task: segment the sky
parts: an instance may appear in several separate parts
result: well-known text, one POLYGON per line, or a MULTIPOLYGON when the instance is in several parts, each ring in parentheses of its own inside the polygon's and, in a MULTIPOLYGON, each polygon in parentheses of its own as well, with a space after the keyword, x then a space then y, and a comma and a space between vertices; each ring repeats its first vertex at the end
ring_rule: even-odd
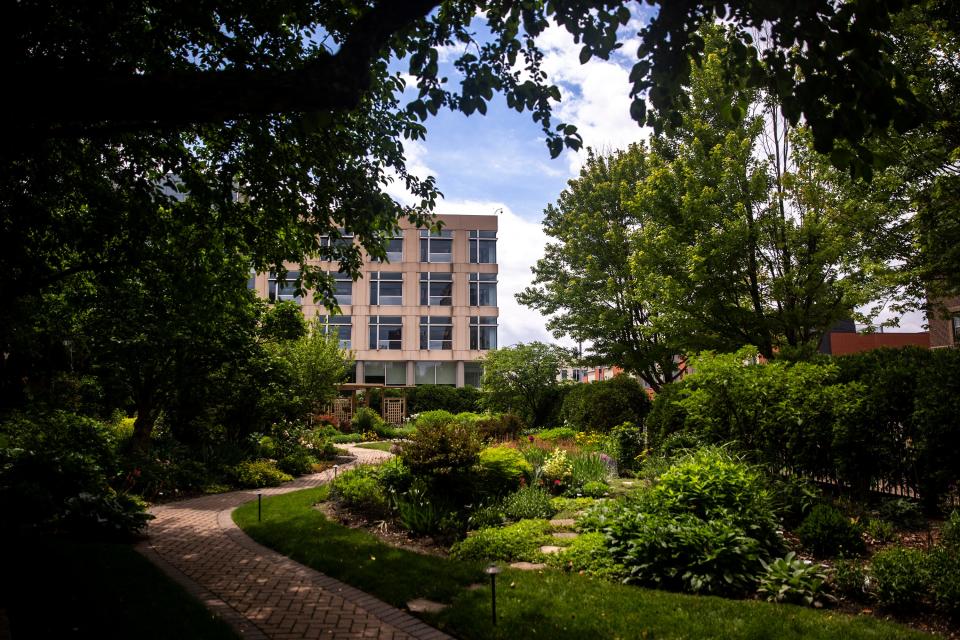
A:
MULTIPOLYGON (((577 176, 586 156, 586 146, 607 153, 648 137, 649 129, 639 127, 629 116, 629 74, 638 44, 636 35, 643 19, 633 4, 635 18, 621 32, 627 43, 606 61, 593 58, 582 66, 578 60, 580 48, 562 28, 552 27, 537 39, 544 54, 543 66, 551 82, 559 86, 563 100, 554 106, 554 121, 575 124, 584 141, 584 149, 578 152, 566 150, 557 158, 551 160, 538 124, 533 122, 528 111, 521 114, 507 108, 502 96, 496 95, 486 115, 441 112, 426 121, 427 141, 404 141, 408 170, 422 177, 435 176, 439 190, 444 194, 435 211, 440 214, 495 214, 499 215, 498 252, 499 273, 498 298, 500 313, 499 342, 501 346, 536 340, 555 342, 571 346, 571 342, 554 338, 545 328, 546 320, 539 312, 519 305, 513 296, 532 283, 532 268, 549 240, 541 225, 544 208, 557 200, 569 180, 577 176)), ((455 82, 458 74, 450 63, 460 52, 454 49, 440 56, 441 72, 455 82)), ((920 315, 902 319, 899 331, 922 331, 920 315)), ((412 198, 396 184, 387 190, 399 201, 412 204, 412 198)), ((411 99, 416 96, 412 81, 407 83, 411 99)))

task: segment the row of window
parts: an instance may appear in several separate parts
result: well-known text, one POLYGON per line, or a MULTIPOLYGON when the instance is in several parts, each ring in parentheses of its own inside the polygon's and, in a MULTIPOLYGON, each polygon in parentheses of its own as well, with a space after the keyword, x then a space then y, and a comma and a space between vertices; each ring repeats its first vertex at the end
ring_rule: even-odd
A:
MULTIPOLYGON (((453 350, 453 319, 449 316, 421 316, 419 326, 419 350, 453 350)), ((401 350, 403 334, 402 320, 401 316, 387 316, 375 315, 369 317, 369 349, 401 350)), ((469 320, 471 350, 487 350, 496 349, 497 339, 497 316, 471 316, 469 320)))
MULTIPOLYGON (((420 293, 419 304, 425 306, 452 306, 453 296, 453 273, 424 272, 419 275, 420 293)), ((370 281, 370 305, 403 305, 403 273, 379 271, 367 274, 370 281)), ((497 273, 469 273, 469 288, 470 306, 497 306, 497 273)), ((295 281, 300 276, 299 272, 288 272, 283 280, 278 279, 276 274, 271 272, 268 282, 268 297, 270 301, 297 300, 295 281)), ((353 283, 349 276, 338 273, 333 275, 335 279, 336 298, 340 306, 353 304, 353 283)))
MULTIPOLYGON (((407 384, 406 371, 407 367, 406 362, 398 361, 393 362, 371 361, 363 361, 363 382, 367 384, 384 384, 388 386, 401 386, 407 384)), ((456 362, 429 362, 415 361, 414 366, 414 385, 456 385, 456 362)), ((482 365, 474 362, 464 362, 464 386, 470 386, 479 387, 482 375, 482 365)))
MULTIPOLYGON (((420 262, 431 263, 452 263, 453 247, 453 231, 445 230, 438 231, 420 230, 420 262)), ((496 264, 496 231, 472 230, 468 233, 469 262, 477 264, 496 264)), ((403 236, 384 239, 385 261, 392 263, 403 261, 403 236)), ((334 236, 320 236, 321 247, 350 246, 353 242, 353 235, 341 230, 334 236)))

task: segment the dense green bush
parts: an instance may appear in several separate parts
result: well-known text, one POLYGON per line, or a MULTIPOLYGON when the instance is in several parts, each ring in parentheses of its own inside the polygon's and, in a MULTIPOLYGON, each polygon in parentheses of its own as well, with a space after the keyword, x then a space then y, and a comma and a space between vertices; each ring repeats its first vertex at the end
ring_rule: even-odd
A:
POLYGON ((960 511, 953 510, 941 529, 941 544, 948 548, 960 553, 960 511))
POLYGON ((406 390, 407 398, 407 409, 409 413, 414 414, 435 410, 444 410, 455 414, 463 412, 471 412, 478 413, 483 411, 482 402, 483 395, 481 391, 473 387, 454 387, 439 385, 424 385, 406 390))
POLYGON ((485 440, 508 440, 515 439, 526 426, 522 419, 517 415, 509 413, 494 415, 485 415, 478 418, 474 423, 479 435, 485 440))
POLYGON ((405 529, 417 535, 431 535, 450 532, 459 528, 456 510, 436 499, 431 495, 429 486, 421 480, 415 479, 409 488, 396 500, 398 520, 405 529))
POLYGON ((774 508, 789 528, 793 528, 802 522, 809 514, 813 507, 822 500, 822 491, 814 482, 799 476, 782 476, 776 473, 770 483, 774 508))
POLYGON ((648 586, 699 593, 744 594, 753 590, 762 567, 761 561, 782 550, 784 544, 777 532, 772 508, 761 475, 722 449, 713 448, 696 451, 677 460, 663 474, 652 488, 629 499, 612 503, 601 503, 578 520, 581 529, 605 532, 614 561, 625 566, 629 574, 628 581, 648 586))
POLYGON ((254 488, 276 486, 292 480, 292 476, 278 469, 275 463, 269 460, 256 460, 254 461, 244 461, 232 468, 231 474, 236 484, 241 487, 254 488))
POLYGON ((353 432, 357 433, 376 432, 377 428, 382 428, 384 424, 383 420, 376 411, 368 407, 360 407, 354 414, 351 421, 351 427, 353 432))
POLYGON ((469 426, 455 420, 452 415, 437 411, 421 415, 417 422, 417 431, 411 435, 409 440, 402 444, 401 455, 405 463, 415 475, 423 474, 449 476, 464 475, 470 472, 479 461, 480 443, 475 431, 469 426))
POLYGON ((601 481, 590 481, 581 486, 578 492, 580 494, 587 497, 598 498, 606 496, 609 492, 609 485, 601 481))
POLYGON ((451 412, 444 410, 430 410, 422 413, 416 416, 415 423, 418 429, 422 427, 427 428, 432 428, 438 425, 445 425, 450 423, 456 421, 456 416, 451 412))
POLYGON ((542 556, 538 548, 553 541, 550 535, 550 524, 545 520, 524 520, 504 527, 485 528, 471 534, 465 539, 455 544, 450 553, 456 558, 467 560, 538 561, 542 556))
POLYGON ((116 432, 101 422, 64 411, 53 411, 32 416, 13 414, 0 424, 0 514, 0 536, 17 533, 28 534, 38 530, 114 539, 139 534, 147 518, 142 502, 112 490, 111 483, 120 484, 124 479, 116 453, 116 432))
POLYGON ((897 529, 909 531, 921 529, 928 524, 918 503, 907 498, 898 497, 885 499, 879 506, 877 513, 878 517, 893 524, 897 529))
POLYGON ((908 608, 922 604, 928 591, 929 575, 928 556, 919 549, 892 548, 876 553, 871 562, 871 573, 874 592, 880 604, 896 608, 908 608))
POLYGON ((505 446, 486 447, 479 453, 479 467, 481 480, 487 493, 496 495, 511 491, 520 486, 521 480, 529 478, 533 470, 532 466, 517 449, 505 446))
POLYGON ((615 455, 618 469, 622 471, 635 471, 641 463, 645 451, 643 429, 632 422, 625 422, 612 428, 610 434, 615 444, 615 455))
POLYGON ((626 574, 625 568, 614 561, 606 545, 606 538, 602 533, 588 532, 580 535, 572 541, 570 545, 558 553, 548 555, 546 559, 548 565, 567 571, 576 572, 600 578, 616 581, 622 580, 626 574))
POLYGON ((815 506, 797 529, 796 533, 803 545, 816 555, 820 557, 834 557, 840 555, 859 555, 865 552, 865 544, 863 540, 861 527, 846 516, 838 509, 828 504, 820 504, 815 506))
POLYGON ((282 458, 277 461, 277 467, 282 471, 292 476, 300 476, 313 472, 313 465, 317 463, 316 459, 305 451, 299 451, 282 458))
POLYGON ((928 565, 930 580, 930 588, 936 607, 948 615, 955 617, 960 614, 960 550, 955 546, 944 545, 933 550, 928 558, 928 565))
POLYGON ((335 501, 351 509, 373 516, 381 516, 387 513, 389 506, 387 495, 379 481, 378 468, 370 465, 360 465, 339 474, 330 484, 330 498, 335 501))
POLYGON ((567 486, 567 493, 584 493, 584 487, 589 484, 598 484, 605 485, 611 473, 613 461, 610 457, 598 452, 577 452, 569 455, 570 476, 567 486))
POLYGON ((545 429, 538 431, 533 435, 543 441, 555 443, 562 440, 572 440, 576 437, 577 433, 575 430, 569 427, 554 427, 556 428, 545 429))
POLYGON ((850 559, 840 559, 835 562, 833 575, 831 576, 833 587, 837 592, 857 600, 862 600, 866 596, 867 574, 861 561, 850 559))
POLYGON ((563 401, 561 415, 565 423, 579 430, 592 430, 607 433, 615 426, 627 422, 641 425, 650 409, 651 403, 645 389, 638 381, 622 373, 609 380, 586 384, 575 385, 569 391, 563 401))
POLYGON ((505 516, 512 520, 523 520, 527 519, 550 518, 555 512, 548 492, 537 486, 525 486, 504 498, 502 505, 502 510, 505 516))

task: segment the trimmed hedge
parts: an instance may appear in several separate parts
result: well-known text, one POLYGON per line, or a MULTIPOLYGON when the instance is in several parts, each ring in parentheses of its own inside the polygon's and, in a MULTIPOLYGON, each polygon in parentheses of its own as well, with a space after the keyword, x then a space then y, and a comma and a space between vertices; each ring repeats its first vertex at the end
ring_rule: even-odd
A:
POLYGON ((606 433, 618 425, 629 422, 640 425, 650 410, 651 403, 643 386, 636 379, 620 374, 610 380, 572 386, 563 401, 561 413, 564 422, 580 431, 598 431, 606 433))
POLYGON ((935 509, 943 497, 957 486, 960 471, 960 350, 884 349, 837 358, 794 363, 777 361, 760 365, 745 365, 757 352, 751 347, 726 355, 705 354, 693 360, 694 373, 657 396, 646 422, 652 445, 658 448, 679 432, 706 442, 736 442, 738 446, 775 469, 790 468, 804 474, 833 477, 861 492, 878 483, 909 486, 918 491, 928 509, 935 509))
POLYGON ((463 387, 459 388, 440 385, 425 385, 406 389, 407 405, 408 413, 415 414, 433 410, 445 410, 455 414, 466 412, 481 413, 483 409, 482 403, 483 393, 478 389, 471 387, 463 387))

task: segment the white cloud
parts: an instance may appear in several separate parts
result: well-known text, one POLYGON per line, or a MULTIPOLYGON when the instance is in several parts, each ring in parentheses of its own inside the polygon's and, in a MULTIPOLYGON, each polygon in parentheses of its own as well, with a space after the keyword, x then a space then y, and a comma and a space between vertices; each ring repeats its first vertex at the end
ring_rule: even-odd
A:
MULTIPOLYGON (((408 140, 403 143, 405 155, 407 172, 422 179, 438 174, 431 168, 426 164, 427 149, 421 141, 415 140, 408 140)), ((392 180, 385 186, 384 191, 398 202, 411 207, 420 201, 407 190, 403 180, 399 178, 393 170, 388 170, 388 175, 392 180)))
POLYGON ((545 328, 545 319, 539 312, 520 305, 513 296, 531 283, 532 275, 530 269, 543 255, 547 237, 539 223, 527 221, 516 214, 505 203, 496 201, 444 200, 437 206, 437 214, 490 214, 497 212, 499 218, 498 229, 497 255, 499 267, 498 284, 498 303, 500 315, 498 337, 499 346, 508 346, 521 342, 539 341, 556 342, 545 328))

